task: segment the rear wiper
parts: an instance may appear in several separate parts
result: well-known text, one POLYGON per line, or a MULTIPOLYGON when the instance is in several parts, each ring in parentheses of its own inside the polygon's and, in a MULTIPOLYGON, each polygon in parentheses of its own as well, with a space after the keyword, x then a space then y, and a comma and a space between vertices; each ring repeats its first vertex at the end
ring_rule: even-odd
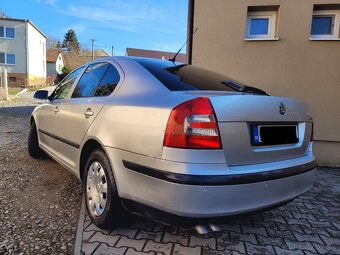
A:
POLYGON ((250 93, 258 94, 263 95, 269 95, 266 92, 260 89, 253 87, 245 85, 242 85, 235 82, 234 81, 226 80, 227 81, 222 81, 221 83, 228 86, 229 87, 239 92, 250 93))

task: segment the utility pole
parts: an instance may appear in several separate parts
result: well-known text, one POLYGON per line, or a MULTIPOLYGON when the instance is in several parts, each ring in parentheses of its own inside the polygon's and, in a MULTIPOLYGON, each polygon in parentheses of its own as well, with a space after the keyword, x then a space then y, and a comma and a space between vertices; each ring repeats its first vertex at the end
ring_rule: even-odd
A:
POLYGON ((112 52, 111 56, 114 56, 114 46, 112 46, 112 52))
POLYGON ((92 42, 92 61, 94 61, 94 41, 97 41, 94 39, 90 39, 92 42))

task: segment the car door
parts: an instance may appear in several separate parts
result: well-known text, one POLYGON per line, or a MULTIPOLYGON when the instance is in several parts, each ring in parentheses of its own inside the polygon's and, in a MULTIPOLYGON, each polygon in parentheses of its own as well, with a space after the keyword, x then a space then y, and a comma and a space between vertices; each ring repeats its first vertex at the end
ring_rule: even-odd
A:
POLYGON ((76 160, 79 153, 79 149, 83 139, 88 129, 106 103, 107 103, 108 97, 114 90, 120 79, 120 75, 117 69, 110 63, 96 63, 88 66, 82 76, 74 87, 71 98, 64 101, 60 107, 58 118, 58 136, 63 138, 64 142, 61 151, 62 161, 72 169, 76 169, 76 160))
POLYGON ((39 135, 39 141, 40 145, 46 150, 54 155, 58 158, 58 154, 60 145, 60 140, 58 136, 58 122, 57 120, 59 111, 59 107, 62 102, 67 98, 71 88, 79 75, 85 69, 82 67, 77 69, 72 72, 66 77, 63 80, 56 88, 53 92, 49 97, 50 103, 41 106, 39 110, 39 114, 37 116, 37 120, 39 135))

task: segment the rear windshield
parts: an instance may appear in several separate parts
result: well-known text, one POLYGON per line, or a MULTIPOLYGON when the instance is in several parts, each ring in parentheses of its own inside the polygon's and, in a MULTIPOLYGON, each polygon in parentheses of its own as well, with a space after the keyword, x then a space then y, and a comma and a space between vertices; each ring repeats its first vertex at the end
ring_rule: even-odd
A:
POLYGON ((145 68, 152 74, 163 84, 171 91, 182 91, 203 90, 224 91, 228 91, 239 92, 245 85, 232 79, 231 78, 221 74, 191 65, 176 63, 170 61, 160 60, 138 59, 134 59, 139 63, 145 68))

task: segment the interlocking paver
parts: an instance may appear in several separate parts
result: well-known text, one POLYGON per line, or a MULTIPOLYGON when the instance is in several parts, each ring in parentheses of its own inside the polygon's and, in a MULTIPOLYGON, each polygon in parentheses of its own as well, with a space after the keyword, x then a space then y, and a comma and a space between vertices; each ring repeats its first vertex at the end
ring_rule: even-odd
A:
POLYGON ((201 253, 201 248, 199 247, 186 247, 179 244, 175 244, 172 255, 200 255, 201 253))
POLYGON ((82 248, 82 250, 81 250, 83 254, 88 255, 92 254, 97 247, 98 247, 99 243, 83 243, 82 248))
POLYGON ((127 249, 128 248, 117 248, 111 247, 103 243, 94 251, 93 255, 103 255, 110 254, 119 255, 123 255, 127 249))
POLYGON ((259 227, 255 228, 246 226, 242 226, 243 233, 248 234, 253 234, 265 236, 269 236, 268 235, 266 231, 265 228, 261 227, 259 227))
POLYGON ((86 214, 82 230, 82 254, 96 255, 101 254, 148 255, 201 255, 250 254, 300 255, 315 254, 340 254, 340 222, 339 215, 340 211, 339 204, 340 170, 325 170, 317 170, 318 179, 314 187, 309 192, 288 204, 279 208, 264 212, 237 218, 218 225, 221 230, 220 232, 212 232, 207 235, 197 235, 193 229, 180 228, 160 224, 139 217, 133 218, 123 226, 111 231, 104 231, 94 226, 86 214))
POLYGON ((162 232, 153 232, 142 230, 140 230, 137 235, 136 238, 137 239, 147 239, 154 240, 156 242, 160 242, 163 234, 162 232))
POLYGON ((267 245, 267 246, 258 245, 254 245, 250 243, 245 243, 248 255, 249 254, 274 254, 274 250, 272 246, 267 245))
POLYGON ((146 241, 147 240, 141 240, 131 239, 124 236, 125 237, 121 237, 116 245, 116 247, 129 247, 133 248, 138 251, 141 251, 146 241))
POLYGON ((307 242, 290 241, 288 241, 286 239, 286 243, 289 249, 292 250, 304 250, 316 253, 316 251, 312 244, 313 243, 307 242))
POLYGON ((323 242, 317 234, 304 234, 294 233, 295 236, 298 241, 304 241, 315 242, 320 244, 324 244, 323 242))
POLYGON ((171 243, 163 244, 165 243, 157 243, 153 241, 147 241, 147 242, 143 250, 144 251, 148 252, 149 251, 153 251, 159 253, 165 254, 166 255, 170 255, 173 244, 171 243))
POLYGON ((245 247, 243 242, 242 241, 234 242, 230 242, 226 241, 223 239, 217 239, 218 250, 233 251, 237 251, 241 253, 245 253, 245 247))
POLYGON ((205 238, 193 236, 191 236, 190 239, 190 246, 203 246, 208 247, 212 249, 216 249, 216 239, 214 238, 205 238))
POLYGON ((133 229, 125 228, 118 228, 114 229, 111 233, 111 235, 125 236, 130 238, 134 238, 136 235, 138 231, 138 229, 137 228, 133 229))
POLYGON ((154 252, 144 252, 136 251, 132 248, 129 248, 126 253, 125 255, 153 255, 157 253, 154 252))
POLYGON ((333 246, 336 245, 340 246, 340 239, 338 238, 328 237, 320 235, 320 236, 325 243, 325 244, 333 246))
POLYGON ((176 235, 174 234, 168 233, 164 233, 163 239, 163 243, 175 243, 180 244, 184 246, 188 246, 189 240, 189 236, 176 235))
POLYGON ((315 249, 319 252, 317 253, 324 254, 340 254, 340 246, 338 245, 324 245, 314 244, 315 249))
POLYGON ((96 234, 91 237, 88 241, 91 242, 100 242, 105 243, 110 246, 114 246, 117 242, 119 238, 120 237, 114 236, 106 235, 100 232, 97 232, 96 234))
POLYGON ((277 255, 304 255, 304 252, 300 250, 291 250, 283 249, 279 247, 274 247, 275 250, 277 255))
POLYGON ((249 242, 255 244, 257 244, 257 240, 255 235, 253 234, 241 234, 230 232, 230 241, 234 243, 237 243, 239 241, 244 241, 249 242))
POLYGON ((282 247, 285 247, 286 245, 283 239, 281 238, 277 238, 265 237, 261 235, 258 235, 257 238, 259 245, 265 246, 266 245, 270 245, 282 247))

